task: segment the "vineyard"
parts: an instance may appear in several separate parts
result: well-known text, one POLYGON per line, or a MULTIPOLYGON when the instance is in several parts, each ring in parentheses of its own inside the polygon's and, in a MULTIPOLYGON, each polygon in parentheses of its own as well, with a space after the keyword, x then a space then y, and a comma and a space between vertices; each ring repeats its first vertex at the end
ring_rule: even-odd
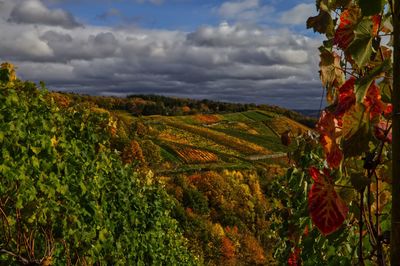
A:
POLYGON ((271 152, 256 144, 240 139, 215 131, 202 127, 191 125, 181 123, 171 122, 167 122, 170 126, 178 128, 206 138, 214 141, 218 143, 240 152, 244 154, 267 154, 271 152))
POLYGON ((182 147, 174 146, 173 149, 176 153, 184 162, 189 164, 204 163, 217 162, 218 160, 218 156, 211 152, 203 150, 186 147, 182 147))
POLYGON ((400 124, 396 119, 400 107, 394 91, 400 86, 400 80, 393 82, 400 65, 393 62, 400 57, 400 48, 393 49, 394 44, 400 45, 400 25, 399 3, 390 1, 331 1, 317 0, 317 15, 308 19, 307 27, 327 37, 320 48, 320 75, 327 104, 315 126, 313 120, 279 107, 259 106, 141 95, 124 98, 92 96, 48 91, 45 86, 19 80, 13 64, 3 62, 0 72, 0 265, 290 265, 400 265, 400 202, 399 165, 398 141, 400 124))

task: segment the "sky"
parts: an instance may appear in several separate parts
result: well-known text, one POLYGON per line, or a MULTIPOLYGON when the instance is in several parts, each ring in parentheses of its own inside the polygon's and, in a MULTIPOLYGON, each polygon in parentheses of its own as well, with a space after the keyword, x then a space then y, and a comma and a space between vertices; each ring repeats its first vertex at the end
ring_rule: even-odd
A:
POLYGON ((44 81, 50 89, 60 91, 71 91, 88 94, 125 96, 132 94, 160 94, 168 96, 236 102, 277 105, 293 109, 319 109, 322 90, 318 72, 318 48, 321 44, 322 37, 305 28, 305 20, 316 13, 314 0, 235 0, 227 1, 205 0, 0 0, 0 61, 9 61, 16 65, 19 77, 24 80, 44 81))

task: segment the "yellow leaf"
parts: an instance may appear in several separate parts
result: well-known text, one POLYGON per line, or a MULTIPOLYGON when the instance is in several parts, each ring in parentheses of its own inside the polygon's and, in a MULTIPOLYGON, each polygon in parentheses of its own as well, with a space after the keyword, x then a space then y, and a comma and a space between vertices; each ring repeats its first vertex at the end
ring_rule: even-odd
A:
POLYGON ((56 137, 57 136, 53 136, 51 139, 51 145, 52 147, 56 147, 58 145, 58 141, 56 137))

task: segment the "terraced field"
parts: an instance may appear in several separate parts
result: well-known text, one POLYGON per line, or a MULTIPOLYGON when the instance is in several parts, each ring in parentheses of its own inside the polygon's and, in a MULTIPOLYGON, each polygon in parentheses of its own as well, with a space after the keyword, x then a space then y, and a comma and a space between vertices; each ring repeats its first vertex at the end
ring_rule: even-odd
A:
POLYGON ((290 129, 292 137, 309 129, 308 128, 286 117, 264 111, 252 110, 247 112, 213 115, 200 115, 167 117, 163 116, 152 116, 141 118, 145 124, 157 133, 148 137, 161 148, 161 154, 164 164, 168 165, 168 169, 161 168, 159 172, 168 171, 175 171, 179 172, 203 169, 220 168, 239 169, 253 167, 266 167, 272 160, 274 165, 288 164, 285 154, 293 147, 281 144, 280 133, 290 129))

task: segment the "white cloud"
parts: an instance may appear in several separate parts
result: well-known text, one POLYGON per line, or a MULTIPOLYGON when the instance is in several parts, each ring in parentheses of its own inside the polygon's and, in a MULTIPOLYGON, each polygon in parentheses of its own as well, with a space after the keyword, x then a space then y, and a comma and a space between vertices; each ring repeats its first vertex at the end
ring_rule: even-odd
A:
POLYGON ((308 17, 312 16, 313 13, 315 13, 315 4, 306 4, 302 3, 285 12, 282 13, 280 18, 279 21, 284 24, 299 25, 303 24, 304 26, 306 23, 306 21, 308 17))
POLYGON ((299 108, 308 107, 320 96, 320 83, 318 79, 316 50, 320 42, 311 38, 297 34, 285 28, 264 28, 230 22, 226 22, 216 26, 204 26, 190 33, 179 31, 142 29, 137 27, 115 28, 85 25, 85 27, 67 28, 60 25, 44 25, 18 24, 7 22, 7 17, 0 17, 0 30, 2 37, 0 44, 0 60, 10 60, 19 67, 19 74, 22 78, 36 81, 43 80, 52 88, 59 90, 71 90, 87 93, 108 95, 112 94, 123 95, 134 93, 158 93, 189 97, 276 104, 299 108))
POLYGON ((46 7, 40 0, 25 0, 18 3, 12 10, 10 16, 9 21, 17 23, 30 24, 54 25, 59 26, 66 28, 73 28, 81 26, 70 13, 67 12, 60 9, 51 10, 46 7))
POLYGON ((224 19, 246 22, 256 22, 265 19, 266 16, 271 13, 274 12, 274 8, 272 6, 264 5, 258 0, 238 0, 234 1, 228 1, 221 4, 216 10, 217 14, 224 19))

